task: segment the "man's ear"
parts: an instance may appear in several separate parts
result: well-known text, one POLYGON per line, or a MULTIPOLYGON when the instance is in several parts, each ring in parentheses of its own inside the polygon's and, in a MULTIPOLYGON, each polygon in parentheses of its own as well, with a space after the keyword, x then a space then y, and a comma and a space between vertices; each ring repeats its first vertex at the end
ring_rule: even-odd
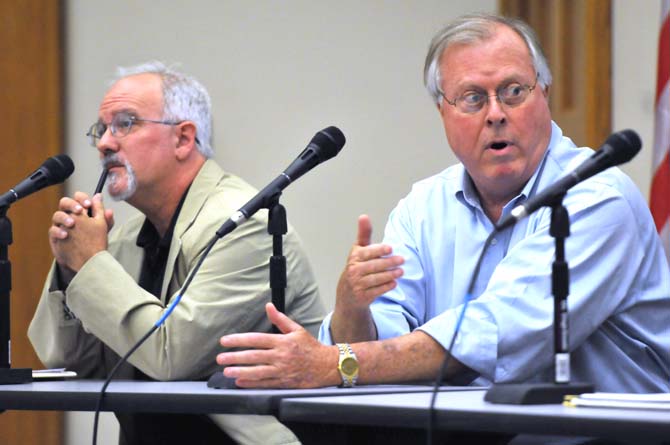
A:
POLYGON ((179 161, 184 160, 188 158, 193 151, 197 151, 196 140, 196 125, 191 121, 184 121, 176 126, 177 136, 176 156, 179 161))

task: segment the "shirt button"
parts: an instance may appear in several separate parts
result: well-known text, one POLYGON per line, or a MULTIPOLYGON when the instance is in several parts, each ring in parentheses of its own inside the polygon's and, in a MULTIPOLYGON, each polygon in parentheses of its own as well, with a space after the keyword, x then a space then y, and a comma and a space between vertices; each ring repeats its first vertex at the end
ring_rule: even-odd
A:
POLYGON ((491 241, 491 245, 496 245, 497 243, 497 239, 493 238, 491 241))

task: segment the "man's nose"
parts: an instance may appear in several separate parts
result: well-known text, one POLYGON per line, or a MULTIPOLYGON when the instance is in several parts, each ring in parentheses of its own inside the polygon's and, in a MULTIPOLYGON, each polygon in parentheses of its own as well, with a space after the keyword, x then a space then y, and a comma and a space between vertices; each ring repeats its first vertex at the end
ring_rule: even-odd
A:
POLYGON ((112 134, 110 126, 108 127, 103 134, 99 139, 96 146, 99 152, 103 155, 106 153, 118 151, 118 141, 116 137, 112 134))
POLYGON ((503 108, 503 104, 498 100, 497 96, 490 96, 487 103, 486 108, 486 119, 487 125, 492 126, 498 126, 506 124, 506 113, 503 108))

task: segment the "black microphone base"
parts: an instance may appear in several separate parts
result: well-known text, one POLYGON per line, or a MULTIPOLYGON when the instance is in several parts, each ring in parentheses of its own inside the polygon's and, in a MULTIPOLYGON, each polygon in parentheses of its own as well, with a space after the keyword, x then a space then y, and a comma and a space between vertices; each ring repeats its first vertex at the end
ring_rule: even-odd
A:
POLYGON ((209 379, 206 385, 210 388, 219 389, 240 389, 235 383, 235 379, 225 376, 222 371, 216 371, 209 379))
POLYGON ((584 383, 567 383, 563 384, 553 383, 537 384, 494 384, 486 393, 484 400, 492 403, 501 404, 546 404, 563 403, 565 395, 575 395, 586 393, 593 392, 594 388, 592 384, 584 383))
POLYGON ((19 384, 32 382, 32 368, 0 368, 0 384, 19 384))

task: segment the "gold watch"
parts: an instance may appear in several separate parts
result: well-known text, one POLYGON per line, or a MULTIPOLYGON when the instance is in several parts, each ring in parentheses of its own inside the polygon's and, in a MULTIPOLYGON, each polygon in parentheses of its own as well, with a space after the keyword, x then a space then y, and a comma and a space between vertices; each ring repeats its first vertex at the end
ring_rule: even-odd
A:
POLYGON ((337 345, 339 352, 338 370, 342 378, 342 387, 353 387, 357 382, 359 370, 359 365, 356 356, 351 347, 348 343, 338 343, 337 345))

